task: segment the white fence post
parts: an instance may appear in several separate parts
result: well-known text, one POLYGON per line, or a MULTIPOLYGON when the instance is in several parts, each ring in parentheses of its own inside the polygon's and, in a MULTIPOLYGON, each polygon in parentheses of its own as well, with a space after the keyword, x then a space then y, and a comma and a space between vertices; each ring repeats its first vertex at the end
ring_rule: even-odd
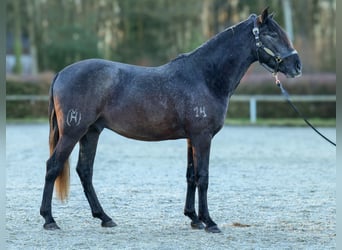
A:
POLYGON ((257 115, 257 102, 256 98, 252 96, 249 101, 250 105, 250 121, 253 125, 254 124, 256 123, 257 115))

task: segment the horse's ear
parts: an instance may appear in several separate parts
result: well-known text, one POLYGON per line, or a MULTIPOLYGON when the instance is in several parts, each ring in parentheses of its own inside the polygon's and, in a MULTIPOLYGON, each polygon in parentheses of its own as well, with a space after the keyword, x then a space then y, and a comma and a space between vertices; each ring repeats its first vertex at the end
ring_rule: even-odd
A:
POLYGON ((266 7, 263 11, 261 15, 259 16, 258 21, 259 24, 262 24, 266 22, 268 17, 269 17, 268 12, 269 7, 266 7))

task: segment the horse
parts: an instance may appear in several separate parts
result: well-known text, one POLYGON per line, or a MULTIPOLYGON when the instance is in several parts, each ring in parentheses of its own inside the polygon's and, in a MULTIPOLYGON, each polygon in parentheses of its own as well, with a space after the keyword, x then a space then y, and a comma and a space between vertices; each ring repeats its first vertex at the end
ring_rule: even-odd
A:
POLYGON ((105 213, 98 199, 92 182, 94 158, 100 133, 106 128, 126 137, 138 140, 153 141, 183 139, 187 140, 187 168, 186 173, 187 187, 184 214, 190 218, 192 229, 203 229, 208 232, 217 233, 222 232, 209 214, 207 199, 209 164, 211 141, 224 125, 230 98, 250 65, 257 61, 274 74, 281 72, 287 77, 293 78, 301 75, 301 61, 286 33, 274 19, 273 14, 269 14, 267 7, 260 15, 252 14, 245 20, 230 27, 217 34, 197 48, 189 53, 182 54, 165 64, 154 67, 139 66, 100 59, 86 59, 67 66, 56 74, 49 91, 49 106, 48 110, 50 127, 49 136, 50 156, 46 163, 46 172, 40 214, 45 220, 43 227, 47 229, 60 229, 52 216, 51 205, 54 187, 58 198, 63 201, 68 197, 70 169, 68 159, 75 145, 79 142, 79 156, 76 169, 94 218, 100 219, 102 227, 113 227, 117 224, 105 213), (197 189, 198 195, 198 214, 195 209, 195 195, 197 189))

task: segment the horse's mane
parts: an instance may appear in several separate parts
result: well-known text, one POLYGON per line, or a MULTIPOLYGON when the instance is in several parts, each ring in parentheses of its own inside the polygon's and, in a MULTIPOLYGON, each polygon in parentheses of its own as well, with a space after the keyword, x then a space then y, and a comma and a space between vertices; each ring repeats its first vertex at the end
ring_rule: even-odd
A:
POLYGON ((255 14, 251 14, 248 18, 238 23, 233 25, 226 28, 222 31, 216 34, 206 41, 193 50, 192 51, 180 54, 175 58, 171 60, 171 62, 186 58, 187 58, 190 56, 194 55, 200 51, 204 48, 210 46, 210 44, 219 39, 223 39, 221 38, 223 37, 228 40, 235 35, 235 28, 245 23, 253 18, 255 18, 258 16, 255 14))

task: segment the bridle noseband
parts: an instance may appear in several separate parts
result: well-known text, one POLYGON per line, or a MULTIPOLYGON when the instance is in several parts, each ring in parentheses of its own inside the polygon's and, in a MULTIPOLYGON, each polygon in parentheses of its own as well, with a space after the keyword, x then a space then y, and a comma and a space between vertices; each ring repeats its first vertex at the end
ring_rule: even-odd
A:
POLYGON ((274 74, 276 74, 278 71, 280 63, 286 58, 292 55, 298 54, 296 50, 295 49, 290 52, 286 54, 275 53, 270 49, 264 46, 259 37, 259 28, 257 24, 257 18, 255 18, 254 23, 254 27, 252 31, 253 34, 255 38, 256 44, 256 52, 258 59, 259 62, 265 69, 274 74), (271 67, 264 63, 260 61, 259 52, 260 48, 261 49, 269 55, 275 60, 276 65, 274 69, 271 68, 271 67))

